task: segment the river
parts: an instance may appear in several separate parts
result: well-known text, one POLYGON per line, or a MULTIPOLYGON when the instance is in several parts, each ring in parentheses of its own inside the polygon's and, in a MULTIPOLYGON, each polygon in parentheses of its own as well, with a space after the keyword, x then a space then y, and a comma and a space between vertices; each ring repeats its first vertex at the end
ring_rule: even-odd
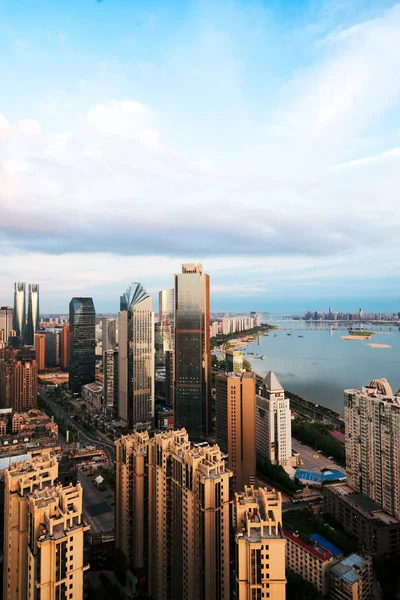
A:
POLYGON ((400 333, 396 327, 382 329, 365 325, 364 330, 378 332, 367 340, 345 340, 340 337, 347 335, 348 331, 311 328, 304 322, 279 321, 274 323, 282 328, 260 337, 258 342, 248 345, 244 352, 244 358, 249 359, 253 370, 262 377, 270 370, 274 371, 284 388, 318 404, 331 408, 343 415, 343 389, 354 388, 359 389, 373 379, 385 377, 389 382, 395 394, 400 386, 400 333), (267 355, 267 361, 252 357, 248 352, 254 352, 257 356, 267 355), (391 348, 371 348, 370 343, 387 345, 391 348), (298 327, 304 328, 299 332, 298 327))

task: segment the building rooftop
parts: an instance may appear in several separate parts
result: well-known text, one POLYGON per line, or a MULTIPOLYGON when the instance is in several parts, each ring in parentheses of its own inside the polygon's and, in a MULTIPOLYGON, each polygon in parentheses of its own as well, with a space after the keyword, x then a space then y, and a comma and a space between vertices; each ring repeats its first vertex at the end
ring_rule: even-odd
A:
POLYGON ((294 475, 299 480, 321 485, 323 483, 341 480, 346 480, 346 474, 340 471, 331 469, 320 472, 315 472, 303 469, 297 469, 294 475))
POLYGON ((357 554, 352 554, 347 557, 332 567, 331 572, 341 579, 350 584, 352 584, 358 580, 361 576, 360 571, 364 566, 366 562, 364 558, 357 554))
POLYGON ((295 543, 314 556, 314 557, 323 562, 327 561, 333 558, 333 554, 314 540, 309 539, 302 535, 297 532, 290 531, 286 528, 283 529, 285 537, 289 539, 295 543))
POLYGON ((283 388, 275 374, 271 371, 269 371, 267 375, 263 381, 263 386, 265 386, 267 390, 272 392, 277 391, 283 391, 283 388))
POLYGON ((379 504, 361 493, 356 493, 352 488, 345 484, 330 484, 328 489, 333 491, 336 495, 340 496, 343 500, 353 506, 367 517, 381 523, 383 527, 384 525, 399 524, 400 521, 383 510, 379 504))
POLYGON ((313 533, 315 534, 311 534, 310 538, 314 540, 316 542, 323 548, 324 548, 332 554, 335 558, 343 555, 343 552, 331 542, 321 535, 317 533, 313 533))

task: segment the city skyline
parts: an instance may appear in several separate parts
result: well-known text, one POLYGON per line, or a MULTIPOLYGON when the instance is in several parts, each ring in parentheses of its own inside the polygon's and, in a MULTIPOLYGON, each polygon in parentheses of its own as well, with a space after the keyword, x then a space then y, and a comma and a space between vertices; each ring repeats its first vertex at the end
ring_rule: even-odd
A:
POLYGON ((126 3, 121 0, 83 3, 74 0, 57 11, 50 3, 5 0, 0 7, 0 49, 8 59, 0 68, 1 77, 8 92, 0 101, 0 210, 1 257, 0 294, 10 305, 9 288, 15 276, 21 281, 41 281, 41 293, 49 292, 42 310, 61 310, 71 296, 95 297, 100 311, 114 308, 114 292, 127 280, 137 279, 156 292, 171 285, 165 273, 178 271, 180 262, 201 260, 212 277, 215 309, 235 310, 239 302, 251 302, 256 310, 273 310, 280 300, 294 296, 305 311, 312 299, 345 297, 394 301, 399 294, 397 271, 399 209, 396 202, 400 130, 398 77, 399 67, 400 4, 385 0, 367 2, 298 2, 250 3, 240 0, 177 3, 147 2, 126 3), (19 93, 19 81, 27 81, 26 94, 19 93))

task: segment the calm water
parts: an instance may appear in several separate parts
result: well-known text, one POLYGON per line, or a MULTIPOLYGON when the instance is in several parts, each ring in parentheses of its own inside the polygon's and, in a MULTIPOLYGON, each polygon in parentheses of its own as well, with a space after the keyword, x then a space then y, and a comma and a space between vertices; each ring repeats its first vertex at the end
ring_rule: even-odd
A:
MULTIPOLYGON (((358 388, 369 383, 371 379, 386 377, 395 394, 400 387, 400 333, 395 326, 391 331, 384 327, 385 334, 379 331, 370 340, 348 341, 340 338, 349 332, 342 330, 309 330, 303 322, 304 331, 293 330, 292 337, 287 335, 288 331, 278 330, 260 338, 259 343, 251 344, 245 349, 244 358, 248 358, 248 352, 253 352, 257 355, 267 355, 267 360, 254 359, 250 361, 255 372, 263 377, 270 370, 274 371, 285 388, 318 404, 325 405, 343 415, 343 391, 347 388, 358 388), (392 348, 370 348, 367 343, 389 344, 392 348)), ((281 326, 290 328, 290 322, 284 322, 281 326)), ((300 323, 293 322, 293 327, 300 327, 300 323)), ((369 332, 373 327, 365 326, 369 332)))

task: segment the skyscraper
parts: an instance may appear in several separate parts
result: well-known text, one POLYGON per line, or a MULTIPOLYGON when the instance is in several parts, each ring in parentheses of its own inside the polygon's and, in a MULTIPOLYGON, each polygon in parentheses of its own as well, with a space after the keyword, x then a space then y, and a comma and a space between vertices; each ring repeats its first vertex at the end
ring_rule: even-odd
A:
POLYGON ((22 412, 30 409, 36 407, 37 401, 38 377, 38 369, 35 351, 28 348, 22 348, 19 350, 8 348, 4 348, 0 353, 0 398, 1 408, 11 408, 17 412, 22 412))
POLYGON ((13 328, 13 310, 8 306, 4 306, 0 308, 0 348, 8 345, 8 340, 10 335, 13 328))
POLYGON ((82 489, 80 484, 63 487, 57 482, 58 472, 58 461, 48 455, 44 454, 33 459, 15 464, 5 471, 4 516, 4 568, 3 597, 8 600, 45 600, 62 598, 83 599, 83 572, 90 567, 84 563, 84 533, 90 528, 82 519, 82 489))
POLYGON ((133 283, 120 299, 120 310, 118 318, 119 328, 119 346, 118 359, 119 363, 118 374, 119 397, 118 404, 118 413, 120 417, 129 423, 145 422, 152 421, 154 417, 154 315, 152 311, 152 299, 140 283, 133 283))
POLYGON ((29 284, 28 291, 28 316, 27 320, 26 343, 29 345, 33 346, 34 342, 34 335, 39 328, 39 284, 29 284))
POLYGON ((261 600, 265 598, 276 600, 286 600, 285 549, 285 540, 282 528, 282 504, 281 493, 264 488, 256 489, 252 486, 245 488, 244 492, 235 494, 235 498, 236 562, 236 593, 234 597, 238 600, 261 600))
POLYGON ((104 318, 101 320, 102 326, 102 351, 103 353, 109 350, 114 350, 116 347, 116 324, 117 322, 115 318, 104 318))
POLYGON ((161 332, 162 348, 164 355, 166 351, 173 351, 174 347, 174 289, 166 289, 159 292, 159 320, 161 332))
POLYGON ((47 330, 41 330, 41 334, 44 335, 45 339, 46 350, 45 361, 46 367, 52 368, 60 366, 61 335, 60 329, 54 328, 47 330))
POLYGON ((34 345, 38 370, 39 374, 45 371, 46 361, 46 336, 41 333, 34 333, 34 345))
POLYGON ((256 402, 256 424, 257 456, 262 459, 266 459, 274 464, 286 466, 292 455, 291 442, 291 416, 289 399, 285 397, 284 390, 274 373, 271 370, 264 379, 261 389, 261 395, 257 395, 256 402))
POLYGON ((69 368, 70 354, 70 340, 69 325, 64 325, 61 332, 61 337, 60 341, 61 345, 60 358, 61 369, 66 372, 69 368))
POLYGON ((175 360, 174 411, 175 426, 178 428, 185 427, 192 439, 200 439, 205 437, 211 426, 211 363, 210 340, 210 277, 202 272, 202 265, 184 264, 182 268, 182 273, 175 276, 175 360))
POLYGON ((360 390, 345 390, 344 397, 346 441, 346 460, 347 484, 356 491, 360 492, 382 506, 386 511, 400 520, 400 394, 394 395, 390 386, 386 379, 371 380, 371 382, 360 390))
POLYGON ((108 414, 116 418, 118 415, 118 350, 109 350, 103 353, 103 395, 104 405, 108 414))
POLYGON ((230 521, 232 504, 229 481, 233 474, 227 469, 218 446, 191 446, 186 430, 173 431, 157 434, 150 440, 148 457, 149 473, 148 503, 149 525, 149 593, 154 600, 228 600, 230 596, 230 521))
POLYGON ((95 381, 95 310, 92 298, 72 298, 69 305, 70 350, 69 384, 70 390, 74 393, 81 393, 81 386, 95 381))
POLYGON ((254 373, 248 372, 240 375, 230 374, 218 374, 216 378, 216 436, 217 442, 223 452, 228 454, 228 468, 233 471, 233 491, 242 491, 245 485, 253 483, 256 471, 256 381, 254 373))
POLYGON ((15 342, 19 348, 25 343, 26 329, 26 308, 25 287, 25 283, 20 282, 16 282, 14 285, 14 301, 13 324, 13 329, 14 329, 16 338, 15 342))

